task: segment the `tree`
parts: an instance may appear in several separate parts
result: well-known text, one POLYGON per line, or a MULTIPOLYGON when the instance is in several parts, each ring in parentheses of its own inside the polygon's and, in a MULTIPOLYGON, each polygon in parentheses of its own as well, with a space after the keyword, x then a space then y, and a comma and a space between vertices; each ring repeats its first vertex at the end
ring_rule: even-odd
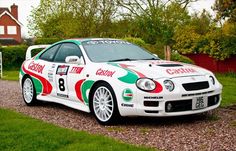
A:
POLYGON ((139 36, 137 37, 141 37, 147 42, 153 44, 158 43, 156 42, 166 45, 171 45, 172 41, 172 37, 176 26, 183 24, 188 18, 190 18, 187 11, 185 8, 186 4, 187 5, 191 2, 197 0, 169 0, 165 1, 159 0, 118 0, 118 4, 124 9, 122 15, 125 16, 129 16, 133 18, 135 18, 135 23, 139 27, 135 34, 139 36))
POLYGON ((77 24, 73 10, 74 10, 72 5, 69 4, 70 0, 58 0, 60 1, 52 0, 40 0, 40 5, 32 10, 31 15, 29 19, 29 24, 28 26, 30 30, 32 35, 35 35, 41 37, 67 37, 71 36, 65 33, 69 33, 63 29, 68 29, 71 31, 70 32, 74 33, 75 29, 73 28, 77 27, 73 25, 77 24), (63 23, 67 23, 67 28, 64 27, 63 23))
POLYGON ((216 12, 217 10, 217 18, 220 19, 224 19, 229 18, 230 21, 236 22, 236 1, 234 0, 216 0, 213 8, 216 12))
POLYGON ((230 57, 232 55, 236 54, 236 49, 235 51, 236 43, 236 37, 235 35, 236 31, 236 27, 234 23, 227 21, 224 23, 223 27, 219 27, 213 22, 212 22, 211 18, 207 12, 203 11, 201 15, 196 15, 195 13, 192 17, 191 22, 188 24, 177 29, 174 36, 175 43, 173 47, 175 49, 179 52, 183 54, 194 53, 202 53, 207 54, 218 60, 223 60, 230 57))
POLYGON ((32 34, 41 37, 55 37, 64 38, 79 37, 104 36, 109 35, 109 30, 112 26, 111 24, 112 20, 117 8, 115 4, 112 0, 82 0, 78 1, 70 0, 41 0, 40 5, 36 8, 34 8, 29 19, 30 25, 29 23, 29 28, 32 34))

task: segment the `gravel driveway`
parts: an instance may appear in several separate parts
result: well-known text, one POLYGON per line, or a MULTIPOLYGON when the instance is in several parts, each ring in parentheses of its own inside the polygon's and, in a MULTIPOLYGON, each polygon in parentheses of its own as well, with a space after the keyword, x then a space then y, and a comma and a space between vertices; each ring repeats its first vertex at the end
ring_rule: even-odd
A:
POLYGON ((192 150, 222 151, 220 150, 236 151, 236 105, 229 108, 220 108, 210 113, 202 115, 189 116, 169 118, 144 118, 140 117, 132 118, 125 118, 120 125, 114 126, 100 126, 92 115, 65 107, 64 106, 52 103, 43 103, 39 106, 29 107, 24 104, 21 94, 18 82, 10 81, 0 81, 0 108, 9 108, 38 119, 64 127, 86 131, 90 133, 101 134, 121 140, 128 143, 144 145, 165 150, 175 150, 179 151, 192 150))

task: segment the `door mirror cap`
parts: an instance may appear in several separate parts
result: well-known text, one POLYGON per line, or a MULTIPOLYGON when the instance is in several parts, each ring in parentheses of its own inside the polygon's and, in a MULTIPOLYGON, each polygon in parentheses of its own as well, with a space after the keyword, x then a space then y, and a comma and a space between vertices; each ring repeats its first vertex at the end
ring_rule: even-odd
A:
POLYGON ((159 58, 157 54, 153 54, 155 57, 159 58))
POLYGON ((67 56, 65 60, 66 63, 75 64, 80 64, 78 65, 84 64, 83 61, 82 57, 80 58, 77 56, 67 56))

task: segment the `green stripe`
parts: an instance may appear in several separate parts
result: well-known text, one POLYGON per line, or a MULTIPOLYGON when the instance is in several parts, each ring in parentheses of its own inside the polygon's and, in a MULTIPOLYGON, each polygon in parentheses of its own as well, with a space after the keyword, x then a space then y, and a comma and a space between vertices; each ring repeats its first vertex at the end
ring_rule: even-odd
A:
POLYGON ((38 94, 42 93, 42 89, 43 87, 40 81, 37 79, 33 77, 32 76, 33 81, 36 91, 37 95, 38 94))

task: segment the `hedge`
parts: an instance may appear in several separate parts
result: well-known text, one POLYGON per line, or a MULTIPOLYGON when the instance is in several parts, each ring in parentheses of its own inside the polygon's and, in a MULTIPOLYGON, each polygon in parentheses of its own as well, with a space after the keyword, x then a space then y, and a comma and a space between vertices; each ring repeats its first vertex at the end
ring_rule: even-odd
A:
MULTIPOLYGON (((2 52, 3 58, 3 68, 9 70, 13 69, 13 70, 17 69, 18 70, 25 59, 25 57, 26 51, 28 46, 24 45, 18 45, 20 46, 15 46, 1 47, 0 45, 0 52, 2 52)), ((127 37, 129 38, 124 38, 124 40, 126 40, 138 45, 148 50, 152 53, 156 54, 161 58, 163 59, 164 57, 164 53, 163 49, 155 45, 146 44, 142 39, 138 38, 127 37)), ((175 61, 178 61, 188 63, 192 63, 194 62, 190 59, 177 53, 172 53, 171 59, 175 61)), ((59 41, 59 39, 56 40, 56 38, 39 38, 37 44, 46 44, 54 43, 51 41, 59 41)), ((38 52, 42 50, 32 51, 32 56, 33 56, 38 52)))
POLYGON ((18 70, 20 67, 22 63, 25 59, 26 49, 27 51, 27 46, 25 45, 20 45, 18 46, 12 46, 4 47, 0 47, 0 52, 2 52, 3 62, 3 68, 6 69, 11 70, 11 69, 15 70, 16 69, 18 70))
POLYGON ((56 42, 63 40, 59 38, 37 38, 34 42, 35 45, 44 44, 52 44, 56 42))

